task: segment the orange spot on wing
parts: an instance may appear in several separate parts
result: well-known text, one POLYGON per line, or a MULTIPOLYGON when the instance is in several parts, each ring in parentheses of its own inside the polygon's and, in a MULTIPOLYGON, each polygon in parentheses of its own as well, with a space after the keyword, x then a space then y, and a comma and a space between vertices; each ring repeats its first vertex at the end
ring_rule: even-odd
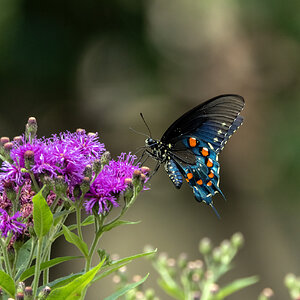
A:
POLYGON ((210 182, 207 182, 207 186, 211 186, 212 185, 212 181, 208 181, 210 182))
POLYGON ((209 178, 213 178, 214 176, 214 175, 213 171, 210 171, 210 173, 208 175, 209 178))
POLYGON ((208 167, 212 167, 213 165, 213 161, 209 158, 208 157, 206 164, 208 167))
POLYGON ((188 173, 187 176, 188 179, 192 179, 193 178, 193 174, 192 173, 188 173))
POLYGON ((196 182, 198 185, 202 185, 203 183, 204 182, 200 179, 196 182))
POLYGON ((189 179, 186 178, 186 181, 189 182, 189 179))
POLYGON ((201 151, 201 154, 205 157, 209 155, 209 150, 207 148, 203 147, 201 151))
POLYGON ((195 147, 197 144, 197 140, 195 138, 191 137, 189 139, 189 146, 191 147, 195 147))

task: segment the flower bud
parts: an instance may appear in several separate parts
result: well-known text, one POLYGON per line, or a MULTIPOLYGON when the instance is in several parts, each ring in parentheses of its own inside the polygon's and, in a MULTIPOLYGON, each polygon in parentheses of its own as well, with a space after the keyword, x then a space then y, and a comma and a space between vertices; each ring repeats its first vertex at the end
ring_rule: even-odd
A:
POLYGON ((94 171, 96 177, 100 172, 101 170, 101 161, 99 159, 95 159, 93 162, 92 170, 94 171))
POLYGON ((109 151, 106 151, 102 154, 101 159, 101 164, 102 168, 106 165, 108 165, 110 160, 111 160, 111 156, 109 151))
POLYGON ((26 288, 25 286, 25 292, 24 290, 25 298, 26 300, 28 297, 28 300, 31 299, 32 295, 33 295, 33 291, 31 286, 27 286, 26 288))
POLYGON ((77 128, 76 131, 76 133, 83 134, 85 133, 85 130, 81 128, 77 128))
POLYGON ((9 137, 1 137, 0 140, 0 146, 4 146, 4 144, 9 143, 7 142, 11 142, 10 141, 9 137))
POLYGON ((265 288, 261 293, 262 294, 260 294, 258 299, 261 300, 267 300, 271 298, 274 294, 273 290, 269 288, 265 288))
POLYGON ((145 299, 148 300, 154 300, 155 295, 155 291, 154 290, 150 288, 151 289, 147 289, 145 292, 145 299))
POLYGON ((209 238, 206 237, 202 239, 199 244, 199 252, 204 255, 206 255, 210 253, 212 249, 212 247, 211 242, 209 238))
POLYGON ((150 168, 146 166, 144 166, 140 168, 141 172, 146 175, 148 175, 150 172, 150 168))
POLYGON ((285 285, 290 289, 294 288, 296 284, 297 280, 296 281, 296 276, 294 274, 290 273, 286 275, 284 281, 285 285))
POLYGON ((80 186, 83 196, 84 195, 89 191, 90 187, 90 178, 88 177, 84 177, 82 182, 80 186))
POLYGON ((222 254, 228 254, 230 252, 231 248, 231 242, 230 244, 229 240, 223 240, 221 243, 220 248, 222 252, 222 254))
POLYGON ((133 186, 132 178, 125 178, 124 182, 127 186, 128 187, 132 188, 133 186))
POLYGON ((25 133, 26 139, 30 141, 35 138, 37 131, 37 122, 35 118, 36 117, 30 117, 28 120, 28 121, 25 128, 25 133))
POLYGON ((27 170, 31 170, 32 165, 34 165, 34 152, 30 150, 27 150, 24 154, 25 167, 27 170))
POLYGON ((60 175, 56 177, 54 181, 55 185, 55 191, 57 195, 61 195, 66 193, 67 189, 67 187, 68 187, 66 182, 65 181, 63 176, 60 175))
POLYGON ((43 181, 43 183, 46 187, 48 191, 54 191, 54 180, 49 176, 44 176, 42 183, 43 181))
POLYGON ((92 171, 92 166, 88 164, 87 166, 86 164, 86 166, 83 173, 84 177, 87 177, 91 179, 92 177, 92 173, 93 169, 92 171))
POLYGON ((219 290, 219 285, 215 283, 212 283, 210 287, 210 293, 213 295, 217 294, 219 290))
POLYGON ((233 234, 231 238, 231 242, 234 247, 238 249, 242 247, 244 243, 244 239, 243 235, 239 232, 238 232, 234 234, 233 234))
POLYGON ((11 152, 9 151, 11 151, 13 147, 13 143, 12 142, 8 142, 3 145, 5 146, 3 146, 5 151, 9 153, 11 152))
POLYGON ((46 287, 42 289, 38 296, 38 299, 41 300, 45 300, 50 293, 51 292, 51 288, 47 286, 46 287))
POLYGON ((117 284, 121 282, 121 277, 118 275, 114 275, 112 279, 113 283, 117 284))
POLYGON ((16 296, 16 300, 24 300, 24 294, 22 292, 18 292, 16 296))
POLYGON ((9 200, 14 201, 16 198, 16 193, 14 187, 14 183, 11 181, 5 181, 4 184, 3 184, 6 195, 9 200))
POLYGON ((73 196, 78 199, 81 195, 81 189, 79 185, 75 185, 73 191, 73 196))
POLYGON ((141 183, 144 183, 145 182, 147 177, 146 176, 146 175, 142 173, 140 177, 141 183))
POLYGON ((90 137, 92 137, 96 136, 96 133, 92 132, 88 132, 88 134, 86 134, 90 137))
POLYGON ((22 143, 22 137, 20 136, 15 136, 13 139, 14 142, 20 144, 22 143))
POLYGON ((220 262, 222 257, 222 253, 220 248, 218 247, 214 249, 213 252, 213 260, 216 262, 220 262))

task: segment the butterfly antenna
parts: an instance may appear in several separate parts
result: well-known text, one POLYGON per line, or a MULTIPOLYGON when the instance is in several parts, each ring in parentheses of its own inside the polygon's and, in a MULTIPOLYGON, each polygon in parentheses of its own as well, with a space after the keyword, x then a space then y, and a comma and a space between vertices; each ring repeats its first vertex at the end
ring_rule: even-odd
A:
POLYGON ((138 134, 145 136, 149 138, 150 136, 144 133, 140 132, 136 130, 131 127, 129 127, 130 130, 138 134))
POLYGON ((152 135, 149 127, 144 118, 143 114, 141 112, 140 115, 149 132, 150 136, 151 139, 152 137, 152 135))
POLYGON ((219 220, 220 218, 221 220, 219 213, 218 212, 212 203, 209 204, 215 213, 219 220))

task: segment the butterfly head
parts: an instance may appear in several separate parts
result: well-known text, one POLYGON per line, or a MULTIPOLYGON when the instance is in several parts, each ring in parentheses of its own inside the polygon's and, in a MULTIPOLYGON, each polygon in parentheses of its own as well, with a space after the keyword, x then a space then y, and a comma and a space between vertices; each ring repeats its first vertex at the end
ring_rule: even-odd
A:
POLYGON ((151 138, 147 138, 145 141, 146 148, 147 147, 148 147, 152 149, 156 147, 157 145, 157 141, 151 138))

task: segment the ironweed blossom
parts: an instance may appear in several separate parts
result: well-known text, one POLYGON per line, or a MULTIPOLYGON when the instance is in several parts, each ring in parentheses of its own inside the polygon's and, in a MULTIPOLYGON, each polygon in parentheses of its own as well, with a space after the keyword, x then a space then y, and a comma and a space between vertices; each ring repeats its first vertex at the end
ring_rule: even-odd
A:
POLYGON ((92 213, 92 209, 97 206, 98 210, 98 215, 102 213, 109 210, 111 206, 115 207, 119 206, 117 200, 120 193, 125 191, 128 185, 127 180, 128 178, 132 178, 134 171, 139 169, 139 167, 133 164, 136 156, 130 154, 123 153, 119 156, 117 161, 113 160, 110 161, 109 164, 105 165, 91 186, 89 193, 86 194, 90 199, 85 202, 85 207, 87 212, 92 213))
POLYGON ((1 222, 0 226, 3 237, 7 235, 11 230, 15 235, 28 233, 29 227, 33 226, 32 212, 33 208, 32 197, 46 184, 44 191, 48 205, 52 207, 64 205, 64 200, 73 201, 83 199, 83 204, 86 211, 91 214, 96 211, 100 214, 107 212, 113 207, 119 206, 118 200, 120 193, 124 192, 128 186, 133 186, 127 183, 133 178, 134 170, 147 174, 149 169, 144 169, 134 164, 136 157, 130 154, 122 153, 117 160, 111 160, 110 155, 106 150, 104 144, 99 141, 98 133, 87 133, 82 128, 73 133, 68 131, 53 135, 48 138, 36 136, 37 124, 35 118, 33 123, 28 122, 25 134, 14 139, 10 142, 8 138, 2 138, 3 144, 11 143, 10 149, 7 157, 2 156, 3 161, 0 171, 0 194, 1 222), (12 209, 21 211, 12 216, 9 215, 12 209), (19 218, 24 220, 25 225, 16 220, 19 218), (10 186, 10 194, 6 187, 10 186))
POLYGON ((10 217, 9 215, 4 209, 0 208, 0 229, 2 236, 6 238, 10 232, 16 235, 19 234, 21 234, 26 227, 26 225, 18 221, 17 219, 21 217, 21 213, 19 212, 15 213, 14 215, 10 217))

